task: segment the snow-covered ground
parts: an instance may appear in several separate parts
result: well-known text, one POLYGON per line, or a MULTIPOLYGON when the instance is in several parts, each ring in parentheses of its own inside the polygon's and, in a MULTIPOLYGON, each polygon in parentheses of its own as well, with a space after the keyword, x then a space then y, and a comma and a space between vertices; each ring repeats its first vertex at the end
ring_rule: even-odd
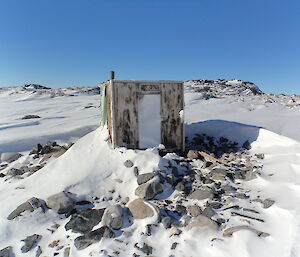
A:
MULTIPOLYGON (((105 238, 80 251, 76 248, 73 241, 80 234, 64 230, 69 218, 50 209, 44 212, 40 207, 32 212, 26 212, 12 220, 7 220, 8 215, 18 206, 33 197, 45 200, 50 196, 63 191, 69 192, 76 201, 88 201, 97 209, 119 204, 126 206, 137 197, 135 190, 138 186, 134 168, 123 165, 129 159, 141 174, 152 172, 168 172, 170 163, 179 169, 179 173, 186 171, 176 161, 181 158, 174 154, 161 157, 155 148, 141 151, 121 149, 112 149, 107 141, 107 131, 103 128, 97 128, 99 123, 99 95, 90 94, 80 89, 69 89, 55 95, 53 90, 31 90, 19 88, 9 88, 0 90, 0 153, 9 152, 21 152, 23 156, 3 167, 1 173, 6 174, 13 168, 18 169, 26 164, 45 166, 33 173, 14 176, 6 175, 0 179, 0 249, 11 246, 15 256, 36 256, 37 249, 41 249, 43 256, 66 256, 66 249, 70 250, 70 256, 146 256, 145 252, 139 250, 145 243, 153 248, 152 256, 163 256, 262 257, 300 257, 300 136, 298 132, 300 128, 300 96, 291 96, 262 94, 252 84, 247 84, 252 90, 239 81, 188 81, 186 85, 185 99, 186 105, 185 111, 186 133, 189 138, 203 133, 216 138, 225 137, 242 145, 247 139, 251 144, 250 155, 264 153, 264 160, 255 160, 257 166, 264 165, 254 180, 220 181, 236 187, 247 195, 245 199, 231 198, 229 205, 251 210, 249 216, 257 217, 260 221, 237 216, 229 217, 224 207, 215 213, 212 219, 222 218, 230 220, 215 230, 200 226, 189 231, 180 227, 180 236, 170 229, 166 229, 155 216, 144 219, 132 219, 125 215, 122 229, 114 231, 116 235, 115 239, 105 238), (41 155, 36 157, 28 152, 38 143, 44 144, 54 140, 62 145, 71 141, 76 143, 59 157, 41 155), (246 225, 268 234, 267 238, 247 230, 241 230, 228 237, 223 236, 224 229, 239 225, 246 225), (27 253, 22 253, 23 239, 34 234, 42 235, 36 246, 27 253), (270 199, 276 202, 268 208, 262 208, 256 199, 270 199), (37 115, 41 118, 29 119, 21 119, 27 115, 37 115)), ((163 183, 163 193, 158 195, 158 200, 178 201, 179 192, 167 184, 163 183)), ((188 200, 184 205, 205 203, 197 200, 188 200)), ((200 161, 194 160, 191 165, 198 166, 200 161)), ((104 226, 102 221, 92 229, 104 226)), ((151 206, 159 203, 154 200, 151 206)))

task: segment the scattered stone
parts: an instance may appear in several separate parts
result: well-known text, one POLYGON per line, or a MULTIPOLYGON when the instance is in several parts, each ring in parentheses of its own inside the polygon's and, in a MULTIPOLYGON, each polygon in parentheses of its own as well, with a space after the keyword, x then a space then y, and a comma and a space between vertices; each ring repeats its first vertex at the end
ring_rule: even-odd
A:
POLYGON ((58 246, 60 241, 61 240, 55 240, 51 242, 48 246, 48 247, 53 248, 58 246))
POLYGON ((0 257, 9 257, 14 256, 12 247, 10 246, 7 247, 0 250, 0 257))
POLYGON ((173 236, 177 236, 181 234, 182 232, 180 229, 174 226, 173 226, 170 231, 170 237, 173 236))
POLYGON ((272 206, 275 202, 274 200, 270 199, 266 199, 262 201, 263 207, 264 208, 266 209, 272 206))
POLYGON ((124 166, 127 168, 129 168, 133 167, 134 164, 133 163, 131 160, 127 160, 124 162, 124 166))
POLYGON ((187 158, 191 159, 195 159, 199 158, 199 154, 198 151, 193 150, 189 150, 187 154, 187 158))
POLYGON ((70 247, 68 247, 64 249, 63 257, 69 257, 70 255, 70 247))
POLYGON ((171 185, 174 185, 175 183, 175 178, 173 174, 168 174, 166 177, 166 182, 171 185))
POLYGON ((25 244, 23 245, 21 249, 22 253, 26 253, 33 249, 34 248, 35 248, 38 242, 41 238, 41 236, 37 234, 32 234, 34 235, 29 236, 22 240, 20 241, 24 241, 25 244))
POLYGON ((38 246, 36 253, 36 255, 34 256, 39 257, 42 253, 42 251, 40 246, 38 246))
POLYGON ((142 248, 140 248, 141 251, 147 255, 152 254, 152 250, 153 248, 149 245, 145 243, 144 243, 142 248))
POLYGON ((247 230, 251 231, 255 233, 260 237, 266 237, 270 235, 270 234, 263 232, 260 231, 249 226, 245 225, 239 225, 241 226, 236 226, 228 228, 223 231, 223 235, 224 237, 228 237, 232 236, 232 234, 241 230, 247 230))
POLYGON ((107 227, 105 226, 102 227, 93 231, 89 232, 82 236, 77 237, 74 241, 74 244, 77 250, 81 250, 86 248, 92 244, 96 243, 100 241, 102 237, 111 238, 112 238, 115 236, 114 232, 107 227))
POLYGON ((259 159, 264 159, 265 157, 266 156, 262 153, 259 153, 254 155, 259 159))
POLYGON ((72 215, 70 220, 65 226, 66 231, 71 229, 74 232, 82 233, 83 234, 88 232, 92 230, 94 226, 96 226, 101 220, 105 209, 83 209, 81 210, 80 210, 76 213, 72 215))
POLYGON ((139 170, 137 166, 135 166, 133 170, 135 176, 137 177, 139 174, 139 170))
POLYGON ((1 156, 0 160, 3 162, 9 162, 9 163, 14 161, 18 159, 22 156, 20 153, 16 152, 4 152, 6 153, 2 153, 1 156))
POLYGON ((156 182, 148 183, 143 184, 136 188, 135 193, 138 197, 143 198, 141 199, 149 200, 153 199, 156 195, 162 193, 163 191, 163 189, 160 183, 155 181, 156 182))
POLYGON ((154 216, 155 215, 155 211, 156 209, 154 207, 150 206, 150 204, 141 199, 136 199, 129 203, 128 207, 131 213, 135 219, 143 219, 154 216))
POLYGON ((176 248, 178 244, 179 243, 175 242, 171 245, 171 250, 177 249, 176 248))
POLYGON ((178 183, 177 184, 175 187, 176 190, 180 191, 184 191, 185 190, 185 186, 183 182, 182 181, 178 183))
POLYGON ((224 205, 218 202, 211 202, 209 205, 214 209, 219 209, 224 205))
POLYGON ((36 115, 26 115, 21 118, 22 119, 29 119, 42 118, 40 116, 36 115))
POLYGON ((124 212, 123 208, 119 205, 115 205, 113 206, 109 206, 105 211, 102 220, 104 225, 116 230, 120 229, 123 225, 123 220, 124 212))
POLYGON ((215 216, 215 212, 211 207, 208 207, 204 208, 204 209, 202 213, 202 215, 207 216, 205 217, 211 218, 214 214, 215 216))
POLYGON ((168 217, 164 217, 161 222, 162 222, 162 223, 165 229, 166 228, 167 229, 171 227, 171 217, 167 216, 168 217))
POLYGON ((187 208, 188 212, 192 215, 191 216, 195 217, 201 214, 202 212, 200 207, 196 205, 191 205, 187 206, 187 208))
POLYGON ((23 212, 28 211, 32 212, 37 209, 41 207, 44 211, 45 210, 45 206, 43 202, 40 199, 33 197, 31 198, 17 207, 17 208, 8 215, 7 219, 10 220, 11 220, 21 215, 23 212))
POLYGON ((77 202, 70 197, 69 197, 67 193, 63 192, 52 195, 53 196, 47 197, 46 204, 49 208, 54 210, 58 212, 58 214, 70 213, 69 212, 75 207, 76 203, 77 202))
POLYGON ((185 207, 182 205, 178 204, 177 206, 176 204, 175 211, 176 212, 180 215, 183 216, 186 212, 186 207, 185 207))
POLYGON ((7 174, 5 175, 14 177, 16 176, 20 176, 24 174, 24 172, 22 170, 14 168, 11 168, 7 173, 7 174))
POLYGON ((201 200, 209 198, 213 198, 213 195, 211 191, 202 189, 196 189, 196 190, 189 194, 188 198, 192 199, 201 200))
POLYGON ((246 173, 245 177, 245 181, 249 181, 253 180, 257 178, 257 173, 254 171, 250 171, 246 173))
POLYGON ((193 218, 193 219, 188 225, 186 228, 188 231, 194 228, 195 227, 206 227, 214 231, 217 231, 218 229, 218 223, 203 215, 198 215, 197 217, 193 218))
POLYGON ((141 174, 137 176, 137 181, 138 185, 139 185, 143 184, 147 182, 156 176, 156 174, 154 173, 144 173, 146 174, 141 174))

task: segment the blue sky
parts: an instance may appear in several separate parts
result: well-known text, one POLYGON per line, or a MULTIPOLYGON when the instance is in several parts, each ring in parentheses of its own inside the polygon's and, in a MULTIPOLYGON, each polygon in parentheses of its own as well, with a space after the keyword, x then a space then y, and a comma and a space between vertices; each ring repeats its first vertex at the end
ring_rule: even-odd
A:
POLYGON ((37 83, 55 88, 56 87, 95 85, 107 79, 110 70, 115 70, 117 79, 160 79, 183 80, 204 78, 209 79, 221 78, 228 79, 240 79, 256 83, 265 92, 300 94, 300 0, 253 0, 249 1, 235 0, 106 0, 0 0, 0 86, 22 85, 26 83, 37 83))

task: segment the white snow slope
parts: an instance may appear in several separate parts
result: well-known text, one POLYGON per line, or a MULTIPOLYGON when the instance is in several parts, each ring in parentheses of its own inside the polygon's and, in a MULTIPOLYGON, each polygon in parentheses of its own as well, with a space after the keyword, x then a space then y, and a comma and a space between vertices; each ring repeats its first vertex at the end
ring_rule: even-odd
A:
MULTIPOLYGON (((54 240, 60 240, 61 245, 71 245, 71 256, 116 256, 115 251, 120 252, 118 256, 131 256, 135 251, 134 244, 144 242, 155 247, 152 256, 221 257, 300 257, 300 137, 298 133, 300 124, 300 109, 296 97, 290 96, 287 101, 283 100, 284 96, 272 96, 274 103, 268 103, 269 96, 223 96, 219 99, 213 98, 204 101, 202 93, 197 93, 187 86, 185 117, 187 134, 204 133, 218 137, 223 136, 240 143, 249 140, 252 146, 251 153, 265 153, 263 172, 256 180, 241 182, 243 187, 249 189, 250 197, 258 195, 275 200, 275 204, 269 208, 260 210, 264 223, 253 221, 253 225, 259 230, 269 233, 270 237, 262 238, 249 231, 240 231, 226 239, 218 232, 214 232, 204 229, 196 229, 185 231, 178 237, 170 237, 169 231, 158 225, 150 237, 140 232, 145 232, 145 224, 150 224, 151 220, 134 221, 133 225, 122 228, 122 233, 117 240, 105 239, 78 252, 71 241, 79 235, 64 230, 64 226, 68 220, 62 218, 51 209, 46 212, 36 211, 10 221, 5 218, 19 205, 33 196, 44 199, 51 195, 65 190, 73 193, 75 198, 88 200, 96 197, 107 199, 112 196, 112 201, 100 201, 95 207, 105 207, 113 202, 122 201, 128 196, 130 201, 136 198, 134 191, 137 186, 136 178, 131 169, 124 167, 123 162, 129 159, 139 168, 140 174, 161 169, 164 162, 155 149, 140 151, 121 149, 112 149, 107 141, 107 130, 100 128, 94 130, 99 124, 98 108, 83 108, 90 103, 98 107, 98 96, 92 95, 65 96, 52 98, 46 95, 38 95, 25 92, 11 94, 10 90, 0 93, 0 152, 22 151, 25 155, 16 161, 16 165, 30 161, 26 151, 39 142, 43 143, 49 140, 60 140, 65 141, 74 140, 90 131, 95 130, 79 139, 67 152, 31 176, 21 180, 0 181, 0 249, 11 245, 16 256, 35 256, 35 250, 22 255, 20 249, 23 244, 20 240, 35 233, 44 235, 39 243, 43 251, 42 256, 53 256, 57 249, 46 247, 54 240), (40 119, 22 120, 20 118, 28 114, 40 115, 40 119), (52 233, 47 230, 54 222, 61 225, 56 232, 52 233), (179 243, 175 250, 169 249, 174 241, 179 243), (292 106, 288 106, 290 98, 294 99, 292 106)), ((58 256, 63 256, 63 251, 58 252, 58 256)))

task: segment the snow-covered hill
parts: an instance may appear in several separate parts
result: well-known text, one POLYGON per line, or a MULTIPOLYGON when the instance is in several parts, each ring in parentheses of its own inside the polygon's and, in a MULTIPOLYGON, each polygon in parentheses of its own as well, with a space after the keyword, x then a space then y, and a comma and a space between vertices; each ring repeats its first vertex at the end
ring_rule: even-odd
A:
POLYGON ((194 150, 187 153, 160 155, 157 149, 139 150, 112 149, 107 141, 107 132, 105 128, 98 128, 99 118, 99 96, 96 89, 74 88, 62 89, 60 93, 56 90, 33 86, 0 89, 0 151, 1 155, 0 174, 0 256, 155 256, 270 257, 291 257, 300 256, 300 193, 300 138, 298 133, 300 124, 300 96, 291 96, 264 94, 254 84, 237 81, 217 81, 187 81, 185 92, 185 115, 187 147, 194 150), (212 155, 199 154, 195 149, 212 155))

